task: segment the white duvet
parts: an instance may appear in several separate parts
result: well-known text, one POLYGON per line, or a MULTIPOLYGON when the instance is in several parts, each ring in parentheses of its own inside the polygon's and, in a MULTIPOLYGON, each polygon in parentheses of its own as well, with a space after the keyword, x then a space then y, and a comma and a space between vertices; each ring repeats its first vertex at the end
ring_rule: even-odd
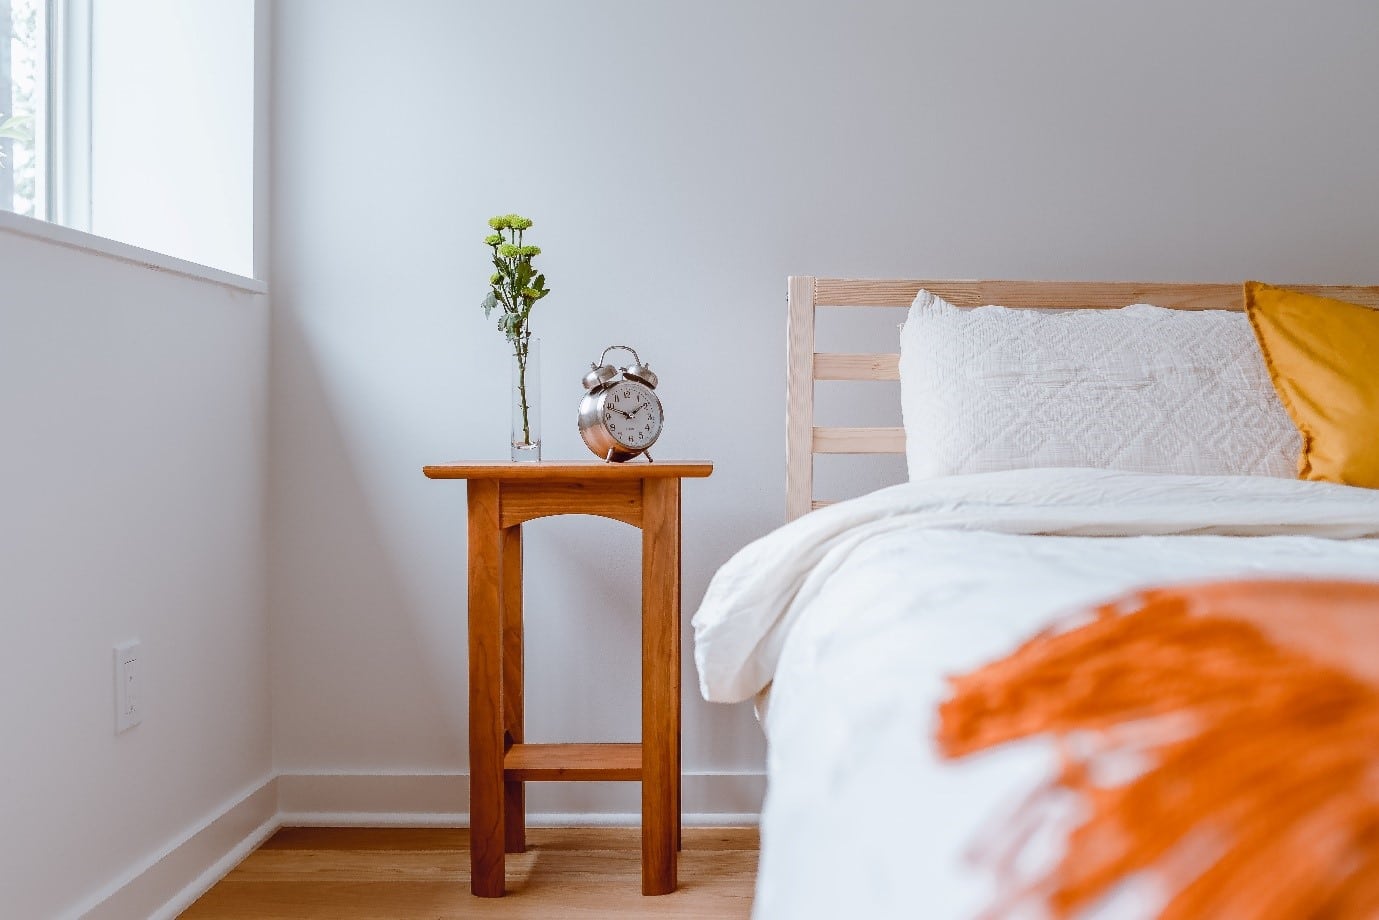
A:
MULTIPOLYGON (((1379 579, 1379 492, 1310 482, 1250 477, 1192 477, 1047 469, 960 476, 905 484, 815 512, 747 546, 718 571, 693 622, 702 693, 711 701, 738 702, 772 687, 767 717, 769 787, 762 815, 763 848, 754 911, 758 920, 849 917, 967 918, 992 902, 990 873, 969 858, 975 843, 995 833, 1020 799, 1049 774, 1052 754, 1041 741, 1015 745, 954 764, 940 761, 931 742, 935 709, 945 690, 944 677, 990 660, 1063 615, 1137 587, 1226 577, 1317 576, 1379 579)), ((1156 899, 1149 883, 1127 889, 1105 915, 1134 916, 1151 912, 1156 899)), ((1047 859, 1058 852, 1053 836, 1042 849, 1047 859)))

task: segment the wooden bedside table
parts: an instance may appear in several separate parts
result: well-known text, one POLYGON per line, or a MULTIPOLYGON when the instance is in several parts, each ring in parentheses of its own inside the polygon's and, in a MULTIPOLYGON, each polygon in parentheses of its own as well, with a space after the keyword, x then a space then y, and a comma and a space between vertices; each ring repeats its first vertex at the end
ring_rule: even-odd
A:
POLYGON ((680 831, 681 549, 680 509, 681 479, 709 477, 714 466, 708 461, 603 463, 598 461, 521 463, 494 461, 423 467, 429 479, 467 479, 468 500, 469 720, 472 893, 482 897, 504 895, 504 853, 525 851, 525 781, 640 781, 642 785, 642 871, 644 896, 675 891, 680 831), (524 741, 521 524, 535 518, 561 514, 592 514, 621 521, 642 529, 642 740, 640 744, 529 744, 524 741))

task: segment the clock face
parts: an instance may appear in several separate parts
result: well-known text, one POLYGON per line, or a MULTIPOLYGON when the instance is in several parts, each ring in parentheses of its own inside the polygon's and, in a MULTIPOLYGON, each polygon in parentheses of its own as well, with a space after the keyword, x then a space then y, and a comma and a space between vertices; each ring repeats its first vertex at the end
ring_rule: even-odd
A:
POLYGON ((604 425, 615 440, 625 447, 637 450, 644 450, 653 444, 661 432, 663 421, 662 407, 656 394, 643 384, 631 381, 621 381, 610 386, 604 395, 600 416, 604 425))

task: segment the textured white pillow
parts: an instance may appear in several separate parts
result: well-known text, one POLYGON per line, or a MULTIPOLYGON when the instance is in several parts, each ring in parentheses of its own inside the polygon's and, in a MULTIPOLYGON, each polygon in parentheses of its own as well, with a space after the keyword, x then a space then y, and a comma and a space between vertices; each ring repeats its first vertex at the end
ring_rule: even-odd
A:
POLYGON ((1276 396, 1245 314, 1225 311, 1181 311, 1139 304, 1116 310, 1046 311, 989 306, 959 309, 927 291, 919 291, 902 331, 900 367, 903 411, 910 478, 1039 467, 1082 467, 1177 474, 1295 476, 1301 438, 1276 396))

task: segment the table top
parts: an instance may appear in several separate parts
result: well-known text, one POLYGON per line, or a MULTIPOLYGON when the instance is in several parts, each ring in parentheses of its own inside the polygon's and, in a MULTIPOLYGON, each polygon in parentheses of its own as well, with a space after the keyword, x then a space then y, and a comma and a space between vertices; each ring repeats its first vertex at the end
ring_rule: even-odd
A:
POLYGON ((430 479, 466 479, 574 481, 579 480, 613 480, 622 481, 655 478, 706 478, 713 472, 713 462, 704 460, 660 461, 651 462, 638 459, 621 463, 610 463, 594 459, 581 461, 550 460, 530 462, 500 461, 475 461, 423 466, 423 473, 430 479))

